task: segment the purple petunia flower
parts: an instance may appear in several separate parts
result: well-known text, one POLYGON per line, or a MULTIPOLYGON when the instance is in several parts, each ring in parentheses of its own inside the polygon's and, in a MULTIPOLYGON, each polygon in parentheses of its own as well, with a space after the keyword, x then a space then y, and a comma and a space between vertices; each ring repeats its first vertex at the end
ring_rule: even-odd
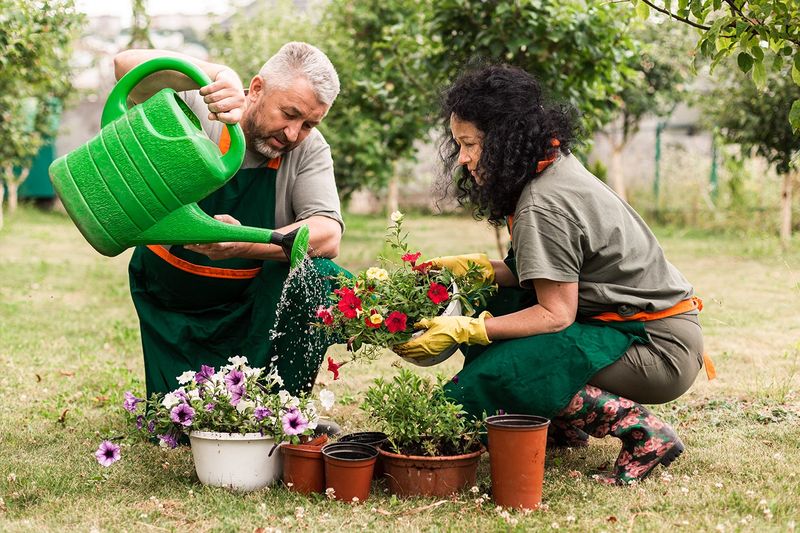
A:
POLYGON ((239 370, 234 369, 229 372, 224 379, 228 390, 232 391, 233 388, 238 387, 243 387, 245 378, 244 373, 239 370))
POLYGON ((144 415, 138 415, 136 418, 136 426, 137 430, 141 430, 144 426, 144 419, 145 421, 144 415))
POLYGON ((458 375, 454 375, 451 380, 454 384, 458 384, 459 380, 459 376, 458 375))
POLYGON ((230 404, 235 407, 239 402, 245 394, 245 388, 242 384, 238 386, 235 386, 228 389, 231 394, 230 404))
POLYGON ((173 407, 170 413, 170 419, 174 422, 183 426, 187 427, 191 425, 196 411, 188 404, 183 403, 173 407))
POLYGON ((216 406, 216 404, 214 403, 207 403, 204 407, 205 410, 209 412, 214 410, 216 406))
POLYGON ((261 406, 255 408, 254 412, 254 416, 257 421, 261 421, 267 417, 272 416, 273 412, 268 408, 261 406))
POLYGON ((210 380, 215 373, 215 368, 205 365, 201 365, 201 371, 195 374, 195 379, 196 383, 200 384, 210 380))
POLYGON ((160 444, 167 447, 171 448, 175 448, 179 445, 176 438, 171 432, 166 434, 156 436, 160 439, 160 444))
POLYGON ((120 451, 120 447, 108 440, 104 440, 100 445, 94 454, 99 464, 105 467, 107 467, 119 460, 121 456, 120 451))
POLYGON ((298 409, 290 409, 282 418, 282 424, 284 433, 288 435, 297 435, 302 433, 308 428, 308 420, 304 418, 298 409))
POLYGON ((189 399, 188 396, 184 390, 179 389, 175 391, 174 390, 173 394, 184 403, 189 403, 189 399))
POLYGON ((148 432, 152 434, 155 430, 155 422, 156 421, 152 420, 148 423, 147 428, 148 432))
POLYGON ((145 400, 135 397, 130 391, 126 391, 124 394, 123 408, 127 411, 132 413, 136 411, 138 402, 139 403, 145 400))

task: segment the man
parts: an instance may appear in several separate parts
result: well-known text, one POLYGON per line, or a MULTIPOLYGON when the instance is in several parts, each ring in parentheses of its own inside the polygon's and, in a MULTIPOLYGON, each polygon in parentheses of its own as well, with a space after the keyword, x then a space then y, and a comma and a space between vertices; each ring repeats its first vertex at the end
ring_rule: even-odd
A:
POLYGON ((224 124, 241 123, 247 147, 243 165, 231 180, 198 204, 205 212, 226 223, 270 228, 284 234, 304 224, 310 228, 309 254, 317 258, 297 276, 288 277, 288 261, 279 245, 233 242, 178 246, 140 246, 135 250, 129 267, 131 294, 140 320, 145 366, 147 394, 167 392, 177 387, 176 376, 187 370, 199 370, 202 364, 218 367, 234 355, 246 356, 253 367, 277 365, 286 387, 292 394, 311 389, 326 347, 325 339, 308 330, 317 306, 326 302, 329 276, 339 269, 328 259, 337 256, 343 228, 329 145, 315 128, 324 119, 339 91, 339 79, 333 66, 321 50, 305 43, 294 42, 284 45, 251 80, 246 92, 237 74, 228 67, 171 52, 152 50, 127 50, 114 58, 117 80, 140 63, 155 57, 180 57, 198 66, 214 81, 203 88, 178 71, 163 71, 150 75, 129 94, 134 105, 165 87, 172 87, 198 117, 205 133, 225 151, 230 141, 224 124))

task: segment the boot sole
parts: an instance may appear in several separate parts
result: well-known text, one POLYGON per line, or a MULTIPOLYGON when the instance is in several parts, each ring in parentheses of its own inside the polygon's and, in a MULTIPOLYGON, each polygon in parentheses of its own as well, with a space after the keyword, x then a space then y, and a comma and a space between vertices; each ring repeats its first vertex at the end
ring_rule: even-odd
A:
POLYGON ((661 459, 653 465, 654 466, 639 478, 640 482, 645 479, 654 471, 656 466, 661 465, 665 468, 669 466, 682 454, 685 449, 685 447, 681 440, 676 438, 675 445, 667 451, 661 459))

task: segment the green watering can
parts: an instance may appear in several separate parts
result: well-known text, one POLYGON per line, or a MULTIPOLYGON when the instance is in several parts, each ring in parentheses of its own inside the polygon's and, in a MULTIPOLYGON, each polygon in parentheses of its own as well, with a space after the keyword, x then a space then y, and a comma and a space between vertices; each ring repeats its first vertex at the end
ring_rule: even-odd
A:
POLYGON ((309 238, 308 226, 303 226, 285 235, 266 229, 226 224, 206 215, 196 203, 220 187, 237 172, 244 158, 245 142, 240 125, 227 125, 231 140, 230 150, 224 156, 202 130, 199 120, 173 89, 165 88, 141 104, 127 109, 127 98, 134 86, 147 76, 161 70, 175 70, 185 74, 201 86, 212 83, 207 75, 192 63, 176 58, 163 57, 147 61, 130 70, 111 91, 103 110, 100 133, 87 143, 52 163, 49 172, 55 189, 69 215, 88 242, 102 255, 115 256, 131 246, 150 244, 196 244, 231 241, 280 244, 293 268, 306 256, 309 238))

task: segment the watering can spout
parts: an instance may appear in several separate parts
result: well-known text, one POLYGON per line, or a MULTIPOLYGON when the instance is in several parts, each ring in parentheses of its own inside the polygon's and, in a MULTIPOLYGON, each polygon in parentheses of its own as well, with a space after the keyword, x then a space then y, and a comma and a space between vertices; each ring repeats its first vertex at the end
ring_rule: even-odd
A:
POLYGON ((189 204, 174 211, 134 239, 133 244, 201 244, 219 242, 242 242, 269 243, 281 246, 292 268, 298 266, 306 256, 309 242, 309 227, 304 225, 285 235, 268 229, 228 224, 210 217, 195 204, 189 204))

